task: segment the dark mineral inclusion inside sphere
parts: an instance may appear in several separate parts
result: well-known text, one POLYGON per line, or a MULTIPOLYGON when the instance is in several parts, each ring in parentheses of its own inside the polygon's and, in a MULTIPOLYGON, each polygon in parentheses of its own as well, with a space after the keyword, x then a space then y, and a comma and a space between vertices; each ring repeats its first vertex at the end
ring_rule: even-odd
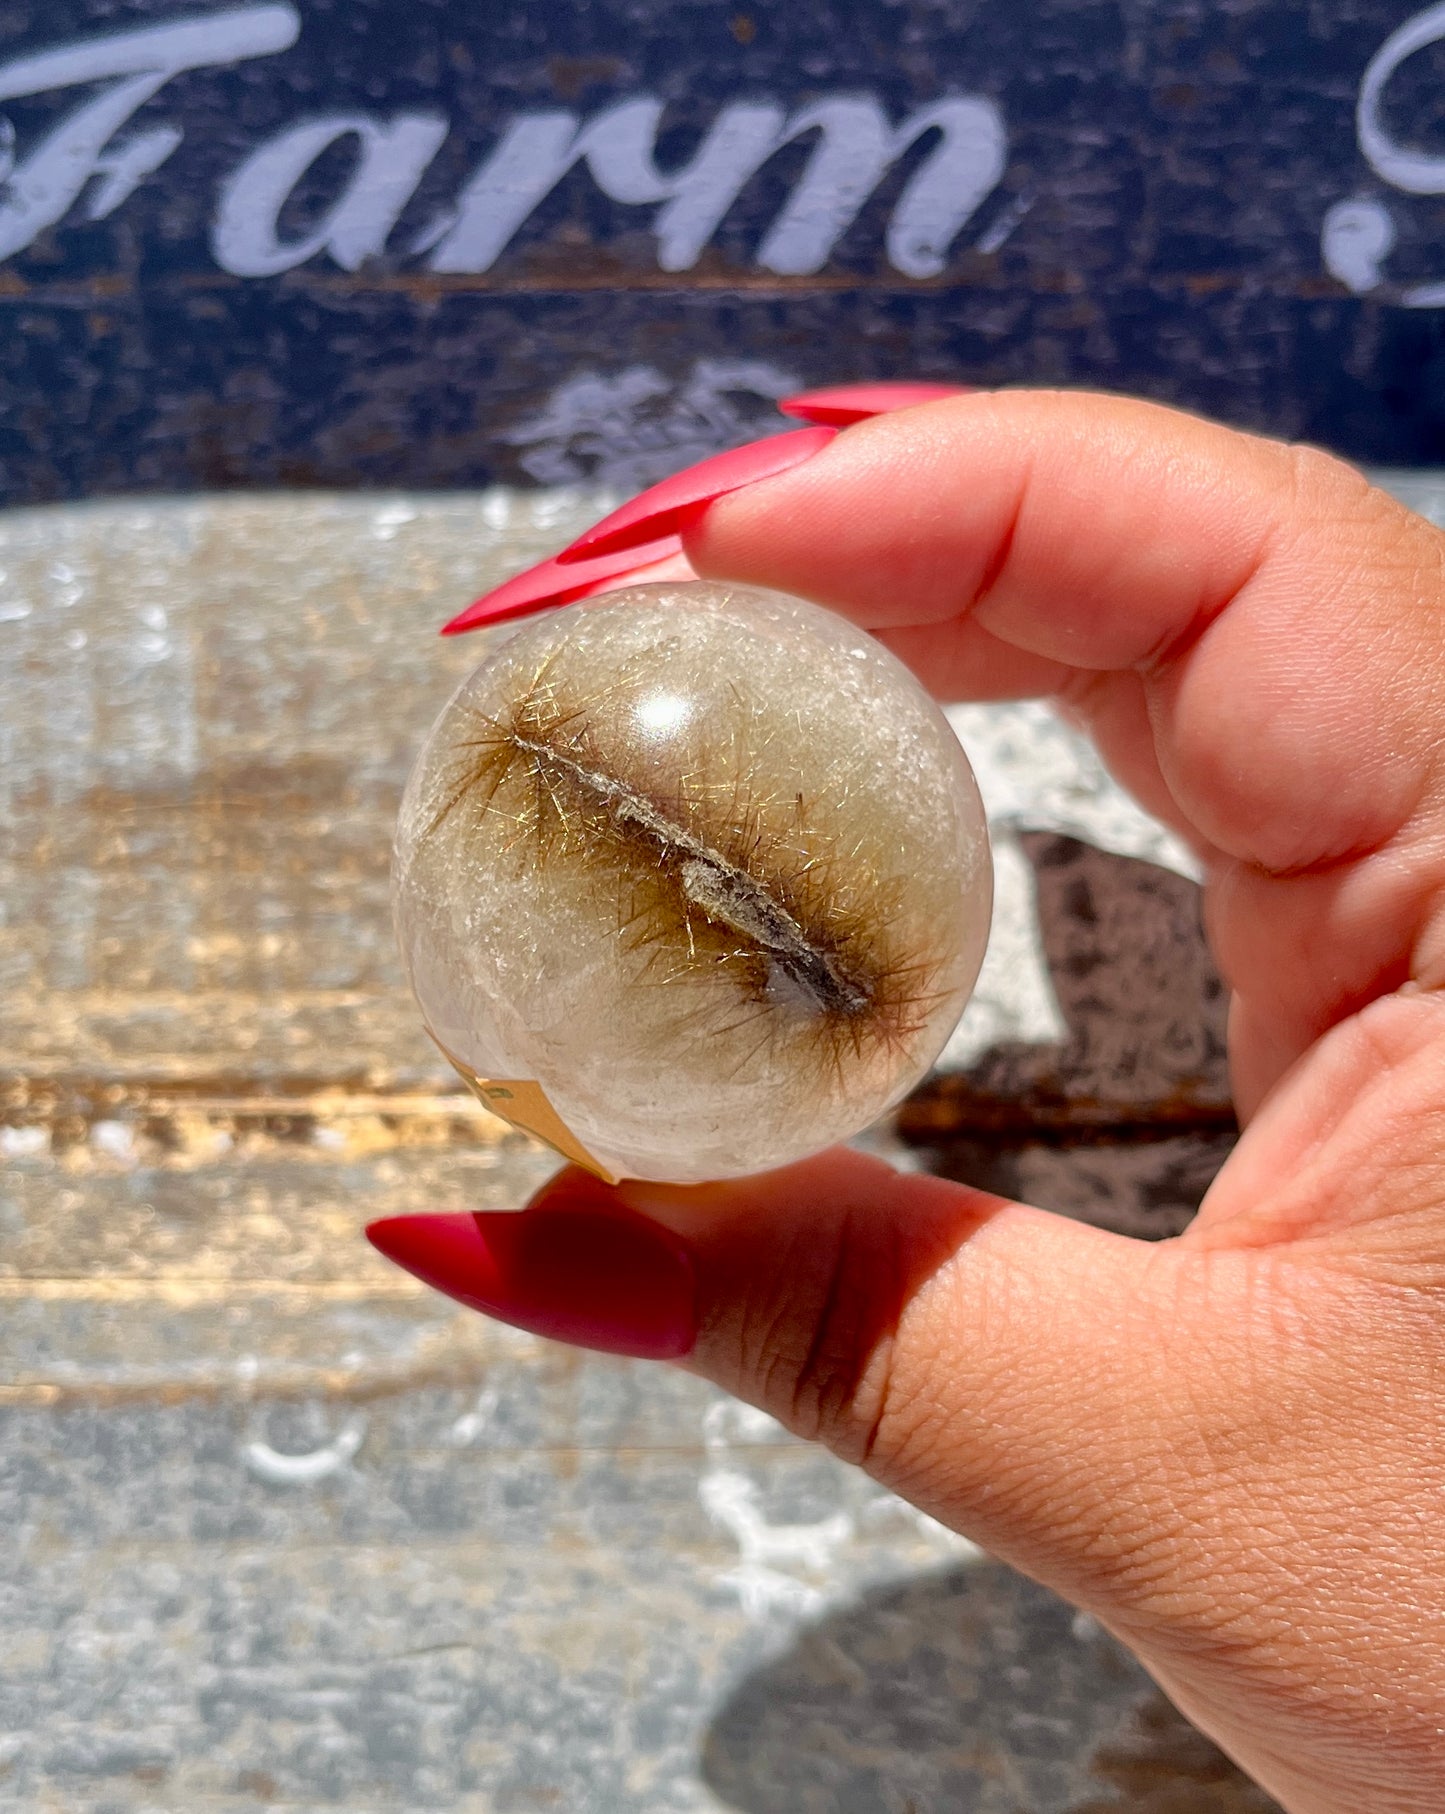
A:
POLYGON ((737 586, 696 582, 639 586, 539 618, 494 648, 439 715, 409 780, 398 825, 394 877, 399 939, 427 1025, 446 1053, 480 1079, 535 1079, 576 1142, 611 1174, 687 1183, 736 1175, 793 1161, 862 1129, 919 1081, 955 1026, 981 965, 991 910, 991 872, 983 808, 968 764, 944 716, 892 654, 842 618, 798 599, 737 586))

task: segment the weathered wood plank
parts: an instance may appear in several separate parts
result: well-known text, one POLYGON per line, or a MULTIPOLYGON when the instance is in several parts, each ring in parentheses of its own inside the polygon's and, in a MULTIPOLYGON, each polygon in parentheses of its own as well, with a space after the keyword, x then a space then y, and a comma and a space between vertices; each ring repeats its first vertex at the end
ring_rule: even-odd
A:
POLYGON ((1141 1747, 1134 1725, 1155 1703, 1145 1677, 1097 1627, 1006 1570, 980 1562, 826 1457, 771 1440, 686 1379, 663 1382, 692 1441, 660 1444, 658 1376, 611 1365, 562 1368, 557 1356, 543 1376, 521 1369, 489 1401, 433 1392, 353 1410, 200 1407, 4 1415, 0 1502, 9 1529, 38 1534, 0 1559, 0 1610, 8 1636, 0 1662, 0 1806, 130 1811, 353 1808, 360 1814, 488 1814, 557 1808, 592 1814, 782 1813, 799 1807, 1049 1814, 1114 1806, 1110 1782, 1176 1797, 1209 1782, 1218 1814, 1262 1814, 1270 1805, 1185 1729, 1141 1747), (284 1471, 287 1455, 337 1463, 309 1479, 284 1471), (578 1438, 560 1447, 553 1434, 566 1419, 578 1438))
POLYGON ((598 499, 565 500, 350 504, 258 502, 12 516, 0 531, 0 627, 7 653, 0 675, 0 884, 8 908, 0 938, 6 1061, 29 1075, 86 1079, 304 1079, 313 1090, 332 1082, 440 1082, 445 1074, 403 1000, 386 905, 391 822, 413 748, 454 683, 480 657, 478 643, 438 644, 434 631, 454 604, 583 527, 598 499))
POLYGON ((600 0, 586 7, 351 0, 345 8, 270 0, 197 10, 170 0, 17 0, 0 14, 0 77, 16 179, 0 212, 0 378, 11 406, 0 426, 0 496, 11 502, 144 489, 612 481, 631 486, 756 431, 781 390, 869 375, 1126 387, 1264 429, 1326 441, 1359 458, 1437 461, 1445 445, 1441 352, 1441 159, 1431 153, 1439 36, 1419 0, 1356 0, 1347 8, 1255 0, 1247 8, 1171 0, 1122 7, 1043 0, 1022 8, 927 0, 904 16, 885 0, 800 0, 786 8, 600 0), (1397 34, 1414 22, 1425 36, 1410 55, 1397 34))
MULTIPOLYGON (((601 507, 599 496, 487 497, 238 500, 27 513, 0 522, 0 1396, 0 1518, 16 1538, 0 1565, 0 1807, 182 1812, 256 1807, 448 1814, 555 1807, 610 1814, 847 1805, 1072 1814, 1131 1784, 1168 1798, 1207 1781, 1221 1811, 1256 1814, 1263 1801, 1185 1731, 1139 1735, 1153 1692, 1108 1640, 843 1469, 682 1375, 567 1353, 465 1314, 383 1267, 359 1237, 364 1218, 403 1209, 521 1202, 554 1161, 471 1104, 422 1037, 391 948, 385 877, 391 819, 412 747, 477 646, 438 644, 433 627, 473 591, 552 548, 601 507), (913 1713, 891 1724, 901 1682, 913 1713)), ((967 721, 1004 840, 997 952, 949 1076, 908 1112, 939 1166, 1150 1233, 1175 1225, 1225 1141, 1218 1008, 1189 883, 1157 866, 1178 858, 1033 707, 967 721), (1112 853, 1083 852, 1063 832, 1094 834, 1112 853)))

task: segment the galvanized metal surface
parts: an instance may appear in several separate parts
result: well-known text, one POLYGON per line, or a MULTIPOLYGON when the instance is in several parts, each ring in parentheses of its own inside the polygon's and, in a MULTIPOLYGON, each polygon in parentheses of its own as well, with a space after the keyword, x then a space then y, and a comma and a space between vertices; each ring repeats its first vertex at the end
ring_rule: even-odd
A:
MULTIPOLYGON (((608 501, 599 494, 230 499, 23 513, 0 522, 0 1161, 0 1521, 0 1807, 28 1810, 520 1811, 991 1814, 1258 1814, 1270 1804, 1165 1709, 1145 1677, 1098 1629, 849 1471, 680 1374, 565 1352, 455 1310, 384 1266, 359 1237, 364 1219, 399 1209, 517 1204, 553 1163, 462 1097, 419 1030, 392 953, 385 887, 390 822, 412 748, 478 643, 439 644, 432 629, 477 588, 557 545, 608 501)), ((1142 1233, 1179 1227, 1230 1140, 1217 985, 1199 939, 1197 898, 1178 847, 1122 801, 1071 737, 1032 706, 961 712, 1001 834, 1005 880, 994 958, 947 1075, 872 1139, 886 1150, 1142 1233)))

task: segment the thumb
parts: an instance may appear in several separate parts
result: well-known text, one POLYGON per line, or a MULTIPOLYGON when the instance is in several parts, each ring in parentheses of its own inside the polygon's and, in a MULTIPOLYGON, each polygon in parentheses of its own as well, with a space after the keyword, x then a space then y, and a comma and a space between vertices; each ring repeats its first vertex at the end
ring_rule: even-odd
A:
POLYGON ((932 1177, 904 1174, 846 1148, 752 1179, 684 1188, 629 1180, 614 1189, 573 1168, 558 1175, 521 1215, 404 1217, 367 1231, 380 1250, 436 1287, 506 1321, 594 1348, 677 1360, 873 1475, 934 1516, 1083 1603, 1102 1609, 1115 1596, 1097 1577, 1104 1547, 1132 1554, 1162 1536, 1138 1483, 1140 1453, 1152 1453, 1172 1396, 1159 1335, 1162 1250, 932 1177))
POLYGON ((1140 1414, 1140 1356, 1156 1345, 1146 1279, 1155 1250, 1123 1237, 934 1177, 896 1172, 878 1160, 842 1147, 800 1164, 744 1180, 684 1189, 628 1180, 616 1194, 686 1243, 696 1276, 696 1335, 687 1366, 856 1465, 927 1512, 1029 1572, 1081 1596, 1083 1552, 1117 1521, 1132 1469, 1127 1435, 1140 1414))
MULTIPOLYGON (((685 1189, 630 1181, 614 1190, 577 1171, 562 1172, 522 1214, 398 1218, 369 1230, 379 1247, 435 1285, 506 1320, 591 1347, 679 1361, 850 1460, 942 1521, 1095 1614, 1137 1654, 1179 1705, 1289 1807, 1384 1808, 1380 1785, 1403 1779, 1415 1787, 1390 1808, 1440 1808, 1439 1569, 1426 1533, 1439 1498, 1439 1305, 1415 1256, 1419 1216, 1375 1218, 1392 1239, 1372 1249, 1316 1236, 1232 1245, 1211 1231, 1147 1245, 839 1150, 761 1177, 685 1189)), ((1428 1166, 1405 1166, 1406 1200, 1430 1189, 1428 1166)), ((1347 1166, 1339 1189, 1382 1196, 1347 1166)), ((1305 1154, 1306 1187, 1326 1158, 1305 1154)))

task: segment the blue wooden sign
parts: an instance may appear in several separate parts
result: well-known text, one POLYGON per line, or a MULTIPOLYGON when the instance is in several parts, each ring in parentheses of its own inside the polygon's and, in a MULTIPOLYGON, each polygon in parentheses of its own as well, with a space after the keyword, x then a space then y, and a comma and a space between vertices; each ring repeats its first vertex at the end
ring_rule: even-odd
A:
POLYGON ((1445 9, 1398 0, 1032 0, 797 0, 783 8, 736 0, 265 0, 214 7, 161 0, 16 0, 0 14, 0 497, 13 502, 121 490, 256 485, 452 485, 603 478, 636 485, 762 427, 782 390, 869 375, 1097 386, 1141 392, 1378 461, 1427 462, 1445 458, 1445 9))

